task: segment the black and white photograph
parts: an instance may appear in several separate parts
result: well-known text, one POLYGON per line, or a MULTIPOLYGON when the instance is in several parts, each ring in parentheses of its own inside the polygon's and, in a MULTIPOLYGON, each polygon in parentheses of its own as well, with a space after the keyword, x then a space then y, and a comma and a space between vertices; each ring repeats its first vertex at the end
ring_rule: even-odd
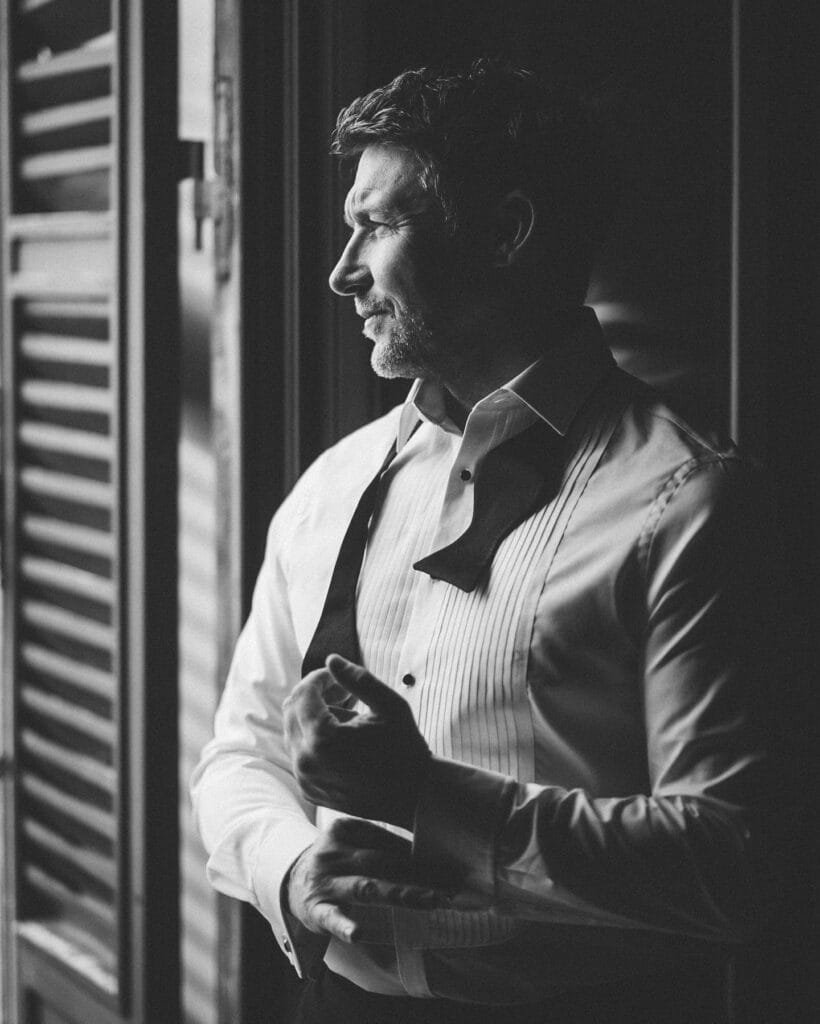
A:
POLYGON ((820 1020, 818 612, 818 255, 816 11, 799 0, 179 0, 0 0, 0 1024, 811 1024, 820 1020))

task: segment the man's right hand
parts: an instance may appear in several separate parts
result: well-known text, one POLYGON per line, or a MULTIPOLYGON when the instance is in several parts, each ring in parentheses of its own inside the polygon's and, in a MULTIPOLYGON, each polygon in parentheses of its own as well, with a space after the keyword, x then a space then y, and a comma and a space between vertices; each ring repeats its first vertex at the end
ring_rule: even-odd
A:
POLYGON ((287 879, 287 900, 290 912, 311 932, 333 936, 348 943, 367 938, 356 918, 356 905, 396 906, 420 910, 431 910, 450 905, 447 893, 416 884, 412 881, 411 845, 409 841, 365 820, 353 818, 336 819, 294 862, 287 879))

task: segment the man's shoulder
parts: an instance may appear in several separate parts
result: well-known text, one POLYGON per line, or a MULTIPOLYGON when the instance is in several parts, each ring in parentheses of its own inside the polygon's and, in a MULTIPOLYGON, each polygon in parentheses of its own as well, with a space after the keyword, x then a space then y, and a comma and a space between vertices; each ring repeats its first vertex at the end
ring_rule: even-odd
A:
POLYGON ((699 429, 678 412, 673 403, 650 386, 619 370, 627 397, 619 426, 614 435, 610 453, 614 457, 624 459, 642 459, 655 466, 659 474, 672 474, 692 465, 728 462, 741 464, 746 461, 733 441, 719 431, 699 429))
POLYGON ((661 394, 636 379, 620 373, 621 404, 619 420, 580 504, 581 521, 598 529, 604 523, 612 525, 613 534, 645 562, 651 547, 661 536, 674 545, 676 538, 705 529, 721 529, 730 534, 735 528, 746 537, 759 534, 767 502, 766 480, 754 462, 746 458, 728 438, 695 428, 661 394))
POLYGON ((623 522, 633 522, 636 533, 641 533, 649 522, 669 520, 671 511, 686 515, 696 512, 709 512, 743 503, 751 495, 755 505, 759 501, 754 492, 766 492, 765 480, 758 466, 743 455, 732 441, 716 432, 712 433, 695 428, 658 391, 619 370, 614 386, 619 391, 620 409, 618 421, 590 483, 587 504, 599 517, 609 513, 623 522))

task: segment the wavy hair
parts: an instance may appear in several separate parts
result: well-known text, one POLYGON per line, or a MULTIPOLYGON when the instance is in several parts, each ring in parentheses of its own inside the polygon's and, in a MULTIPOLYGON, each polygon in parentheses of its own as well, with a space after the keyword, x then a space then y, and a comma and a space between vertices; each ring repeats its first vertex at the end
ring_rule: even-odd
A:
POLYGON ((550 287, 569 302, 583 301, 594 252, 605 234, 617 196, 618 178, 609 137, 581 101, 541 82, 532 72, 502 60, 479 58, 464 70, 442 71, 425 67, 404 71, 389 83, 355 100, 340 111, 331 139, 331 152, 344 159, 356 158, 367 146, 391 144, 414 153, 418 161, 421 186, 437 200, 449 231, 477 243, 489 228, 488 215, 502 197, 519 188, 535 203, 540 245, 540 266, 550 277, 550 287))

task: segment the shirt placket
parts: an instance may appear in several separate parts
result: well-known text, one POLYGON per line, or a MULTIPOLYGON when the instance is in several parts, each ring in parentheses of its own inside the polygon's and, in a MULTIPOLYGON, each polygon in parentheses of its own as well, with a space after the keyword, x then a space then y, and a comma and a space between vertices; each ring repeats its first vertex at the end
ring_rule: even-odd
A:
MULTIPOLYGON (((469 526, 473 511, 473 483, 481 458, 499 441, 499 431, 510 424, 506 417, 500 418, 496 404, 473 414, 453 460, 431 549, 435 551, 456 539, 469 526)), ((448 584, 421 572, 415 586, 413 605, 401 653, 399 676, 404 694, 419 722, 419 708, 430 680, 425 678, 425 668, 428 663, 427 647, 440 615, 448 584)), ((404 987, 410 995, 423 998, 431 995, 427 982, 423 953, 423 934, 433 919, 428 915, 423 919, 416 915, 394 911, 393 928, 397 966, 404 987)))

